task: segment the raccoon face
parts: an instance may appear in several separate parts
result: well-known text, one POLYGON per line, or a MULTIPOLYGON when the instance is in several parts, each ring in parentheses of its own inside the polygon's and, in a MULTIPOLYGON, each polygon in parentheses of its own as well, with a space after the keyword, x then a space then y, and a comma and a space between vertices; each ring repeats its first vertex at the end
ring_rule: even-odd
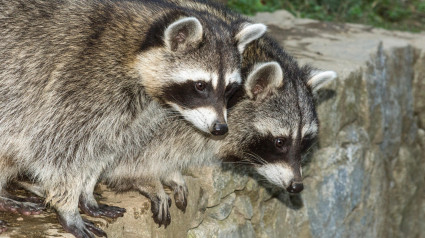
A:
POLYGON ((205 132, 215 135, 221 135, 226 134, 228 130, 227 125, 227 110, 226 108, 227 100, 240 85, 241 81, 239 70, 235 69, 233 72, 229 72, 224 75, 220 75, 215 72, 209 71, 205 71, 198 69, 190 69, 189 66, 173 72, 173 77, 175 81, 163 89, 164 93, 163 99, 184 117, 188 121, 196 127, 205 132))
POLYGON ((164 28, 160 31, 162 44, 157 47, 151 47, 141 52, 137 59, 136 66, 141 76, 143 85, 150 96, 168 105, 178 112, 189 122, 201 131, 215 135, 223 135, 227 133, 227 100, 240 85, 241 81, 240 72, 240 60, 242 52, 247 44, 263 35, 266 29, 265 25, 244 23, 239 26, 236 34, 228 26, 219 24, 213 27, 203 24, 195 17, 185 17, 166 24, 164 28))
MULTIPOLYGON (((278 63, 266 63, 254 67, 245 84, 246 93, 250 99, 241 109, 237 117, 238 122, 234 122, 232 112, 231 123, 237 124, 238 137, 243 151, 241 157, 251 162, 255 167, 258 173, 265 177, 270 183, 283 188, 292 193, 297 193, 303 190, 301 162, 301 156, 313 143, 318 133, 319 124, 313 100, 313 93, 325 83, 334 78, 336 74, 332 71, 321 72, 316 70, 310 74, 304 72, 299 75, 309 75, 307 79, 283 79, 283 73, 278 63)), ((238 106, 234 106, 236 112, 238 106)))

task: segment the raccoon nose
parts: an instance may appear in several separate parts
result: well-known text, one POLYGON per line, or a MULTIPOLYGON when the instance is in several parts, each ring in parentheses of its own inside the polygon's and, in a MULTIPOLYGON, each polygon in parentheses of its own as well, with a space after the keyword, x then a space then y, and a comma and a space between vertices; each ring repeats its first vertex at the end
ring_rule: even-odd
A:
POLYGON ((290 186, 287 189, 288 192, 293 193, 300 193, 303 189, 303 183, 299 182, 292 182, 290 186))
POLYGON ((212 128, 211 133, 214 135, 223 135, 227 133, 228 132, 228 128, 227 124, 219 123, 215 123, 212 128))

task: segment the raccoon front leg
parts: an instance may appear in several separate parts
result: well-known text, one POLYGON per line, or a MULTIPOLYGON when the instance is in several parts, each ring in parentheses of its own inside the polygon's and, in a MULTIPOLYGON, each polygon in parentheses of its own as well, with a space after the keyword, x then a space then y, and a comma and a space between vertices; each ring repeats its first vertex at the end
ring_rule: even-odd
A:
POLYGON ((66 175, 63 177, 59 177, 61 173, 54 173, 53 175, 48 181, 44 181, 40 183, 46 194, 46 203, 49 203, 55 209, 58 216, 58 219, 64 230, 72 234, 78 238, 90 238, 94 237, 93 234, 100 237, 106 237, 106 233, 101 229, 97 227, 91 222, 82 218, 78 208, 79 198, 83 191, 82 190, 83 186, 86 182, 81 183, 75 182, 79 180, 86 181, 90 179, 86 176, 82 175, 78 180, 72 179, 73 175, 66 175))
POLYGON ((86 214, 93 217, 98 217, 102 216, 111 218, 115 218, 122 217, 126 211, 126 209, 114 206, 111 206, 103 204, 98 204, 94 196, 94 189, 98 179, 92 178, 85 187, 83 192, 80 197, 79 202, 79 208, 86 214))
POLYGON ((0 234, 6 231, 7 229, 6 222, 5 222, 1 220, 0 221, 0 234))
POLYGON ((172 188, 173 190, 175 203, 177 208, 184 212, 186 211, 187 203, 188 189, 186 185, 185 181, 180 171, 175 171, 168 177, 164 179, 163 180, 163 184, 172 188))
POLYGON ((165 192, 162 185, 161 181, 158 179, 154 179, 144 180, 140 179, 139 182, 140 182, 137 186, 138 191, 145 196, 150 199, 151 203, 151 210, 153 214, 153 218, 154 222, 158 224, 159 226, 164 225, 165 229, 171 222, 171 217, 169 209, 171 205, 171 200, 169 196, 165 192))

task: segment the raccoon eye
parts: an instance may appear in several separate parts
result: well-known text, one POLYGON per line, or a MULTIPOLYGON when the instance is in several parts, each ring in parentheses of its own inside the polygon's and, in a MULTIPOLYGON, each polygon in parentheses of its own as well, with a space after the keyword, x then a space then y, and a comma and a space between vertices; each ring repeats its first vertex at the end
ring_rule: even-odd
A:
POLYGON ((285 143, 285 140, 282 138, 276 138, 275 141, 275 146, 279 148, 280 148, 284 147, 285 143))
POLYGON ((199 91, 204 91, 206 87, 206 83, 204 82, 195 82, 195 88, 199 91))

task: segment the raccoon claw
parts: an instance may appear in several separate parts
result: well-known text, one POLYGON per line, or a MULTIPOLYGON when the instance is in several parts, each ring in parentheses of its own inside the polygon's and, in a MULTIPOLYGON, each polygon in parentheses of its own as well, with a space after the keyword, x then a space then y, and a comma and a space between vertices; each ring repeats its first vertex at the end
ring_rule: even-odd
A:
POLYGON ((0 234, 6 231, 7 229, 6 222, 5 222, 1 220, 0 221, 0 234))
POLYGON ((66 218, 65 220, 60 214, 58 217, 60 223, 64 229, 66 231, 74 235, 75 237, 80 238, 95 238, 93 234, 94 234, 99 237, 107 237, 106 233, 102 230, 100 228, 96 227, 94 223, 85 219, 82 220, 84 224, 77 225, 74 223, 69 224, 66 218))
POLYGON ((36 215, 41 214, 44 208, 44 206, 40 204, 33 203, 27 202, 19 202, 12 199, 6 198, 0 198, 0 211, 7 211, 24 215, 36 215))
POLYGON ((85 203, 81 202, 80 202, 79 206, 82 211, 86 214, 93 217, 98 217, 102 216, 111 218, 115 218, 122 217, 126 211, 126 209, 114 206, 110 206, 101 204, 97 207, 91 206, 85 203))
POLYGON ((154 222, 158 224, 159 226, 164 225, 165 229, 171 222, 171 216, 169 210, 170 205, 171 207, 171 200, 167 195, 167 199, 161 199, 160 197, 156 196, 151 200, 151 210, 153 214, 152 218, 153 218, 154 222))
POLYGON ((96 236, 101 237, 107 237, 107 235, 103 230, 99 228, 92 222, 88 220, 84 219, 83 218, 84 224, 87 227, 85 228, 96 235, 96 236))
POLYGON ((179 186, 181 185, 174 187, 174 198, 176 205, 176 207, 185 213, 187 205, 187 202, 188 190, 186 186, 179 186))

